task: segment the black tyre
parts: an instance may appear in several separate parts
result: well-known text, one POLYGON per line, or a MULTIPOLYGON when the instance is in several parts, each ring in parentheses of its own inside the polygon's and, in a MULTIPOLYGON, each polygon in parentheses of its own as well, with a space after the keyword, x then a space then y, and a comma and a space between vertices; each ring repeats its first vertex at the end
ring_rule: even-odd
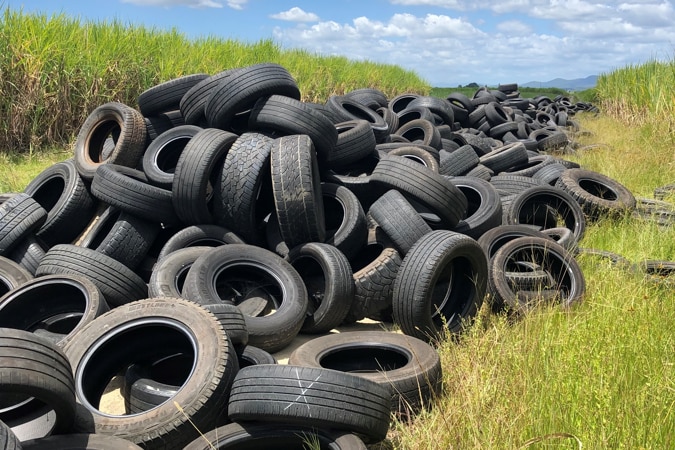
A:
POLYGON ((484 165, 496 173, 507 171, 512 168, 521 166, 527 163, 528 159, 527 151, 523 143, 517 142, 513 142, 497 148, 479 158, 480 164, 484 165))
POLYGON ((360 160, 366 157, 375 150, 376 142, 375 135, 368 121, 361 119, 342 122, 335 124, 335 128, 338 133, 334 151, 328 157, 326 163, 328 167, 337 168, 347 166, 360 160))
POLYGON ((436 230, 424 236, 410 251, 403 260, 394 284, 393 303, 393 317, 404 333, 427 342, 435 342, 447 332, 456 334, 461 332, 474 318, 482 304, 487 284, 487 256, 475 240, 467 236, 447 230, 436 230))
POLYGON ((146 175, 148 179, 153 185, 166 189, 171 189, 175 170, 181 154, 188 143, 203 128, 193 125, 182 125, 170 129, 162 133, 149 144, 143 155, 142 163, 143 171, 146 175))
POLYGON ((501 225, 502 221, 502 203, 498 193, 494 187, 488 181, 473 177, 458 176, 450 179, 453 185, 459 188, 467 199, 468 208, 466 217, 459 222, 453 231, 465 234, 477 240, 482 234, 495 227, 501 225))
POLYGON ((448 176, 458 176, 463 175, 475 167, 480 163, 479 157, 471 145, 463 145, 451 152, 441 151, 440 156, 439 173, 448 176))
POLYGON ((382 158, 375 168, 371 177, 373 183, 385 190, 394 189, 399 190, 413 205, 418 212, 430 213, 430 220, 433 226, 452 228, 464 217, 467 209, 467 200, 460 190, 442 176, 419 164, 398 156, 387 156, 382 158))
POLYGON ((0 256, 8 256, 13 248, 17 245, 25 238, 39 228, 47 220, 47 213, 41 205, 26 193, 19 193, 12 196, 0 205, 0 256))
POLYGON ((235 378, 228 406, 228 416, 234 421, 247 421, 251 420, 277 422, 289 424, 351 431, 363 436, 366 441, 375 443, 385 438, 389 426, 390 402, 391 395, 389 389, 372 381, 349 374, 328 369, 285 365, 258 365, 241 369, 235 378))
POLYGON ((17 437, 13 432, 10 427, 1 421, 0 422, 0 447, 4 450, 22 450, 23 446, 17 437))
POLYGON ((71 274, 82 275, 89 278, 100 290, 109 306, 114 307, 147 297, 147 286, 143 280, 130 269, 112 258, 90 249, 67 244, 60 244, 51 248, 45 255, 37 269, 36 276, 52 274, 71 274))
POLYGON ((604 216, 619 216, 624 213, 632 211, 636 205, 636 200, 633 194, 624 186, 615 180, 602 174, 588 170, 579 168, 563 171, 555 185, 568 193, 578 202, 587 217, 591 220, 596 220, 604 216))
POLYGON ((179 108, 184 118, 185 123, 195 125, 206 124, 205 110, 205 106, 208 99, 220 82, 229 77, 234 76, 239 69, 229 69, 218 73, 198 82, 185 93, 181 99, 179 104, 179 108))
POLYGON ((185 279, 190 268, 196 259, 212 248, 208 246, 192 246, 178 249, 177 249, 165 255, 154 264, 148 283, 148 296, 153 297, 183 297, 183 290, 185 279))
POLYGON ((213 314, 223 327, 229 338, 238 356, 241 355, 248 342, 248 330, 244 316, 237 306, 223 303, 204 305, 205 309, 213 314))
POLYGON ((300 332, 317 334, 327 332, 340 325, 349 311, 354 297, 354 282, 351 267, 345 255, 332 245, 320 243, 307 243, 290 250, 289 261, 300 275, 307 289, 309 302, 307 314, 300 332))
POLYGON ((168 225, 179 223, 172 201, 171 191, 151 185, 143 172, 138 170, 114 164, 104 164, 97 170, 92 183, 91 190, 92 194, 102 201, 131 214, 155 223, 162 223, 168 225))
POLYGON ((9 258, 27 270, 30 274, 35 274, 40 261, 44 257, 46 245, 32 235, 29 235, 18 243, 10 253, 9 258))
POLYGON ((211 128, 207 128, 197 133, 188 143, 180 156, 175 170, 172 187, 172 200, 175 211, 180 220, 186 224, 205 224, 214 223, 214 218, 212 212, 213 207, 210 201, 212 196, 208 193, 209 187, 213 188, 218 170, 228 151, 237 138, 236 134, 211 128))
POLYGON ((392 298, 394 281, 401 263, 402 258, 391 242, 381 230, 374 229, 369 232, 368 242, 350 261, 354 272, 355 296, 352 306, 346 318, 346 322, 354 322, 366 318, 391 319, 392 298))
POLYGON ((300 92, 294 79, 286 69, 278 64, 263 63, 238 69, 230 76, 223 78, 213 90, 205 105, 205 114, 210 127, 228 129, 235 115, 248 110, 252 108, 258 99, 275 94, 300 100, 300 92))
POLYGON ((139 266, 141 262, 146 256, 160 230, 159 225, 120 210, 114 207, 108 207, 97 217, 79 240, 77 245, 93 249, 118 261, 132 270, 139 266))
POLYGON ((270 131, 276 132, 280 135, 291 135, 304 134, 309 136, 315 147, 319 161, 329 161, 334 152, 338 136, 336 128, 328 118, 314 111, 311 107, 296 99, 279 95, 273 95, 258 100, 252 110, 249 119, 249 128, 253 130, 270 131))
POLYGON ((226 334, 214 316, 199 305, 181 299, 151 298, 120 306, 101 316, 82 329, 65 348, 65 352, 72 364, 78 404, 75 431, 113 435, 122 437, 147 449, 160 448, 179 449, 199 436, 199 430, 212 429, 225 418, 223 412, 234 376, 238 369, 236 357, 226 334), (187 379, 172 399, 148 411, 134 415, 119 415, 105 414, 99 410, 99 402, 106 386, 115 375, 133 363, 164 358, 179 353, 188 354, 192 364, 187 379))
POLYGON ((400 192, 396 190, 389 190, 371 205, 369 213, 375 222, 381 227, 385 234, 389 237, 400 254, 404 256, 417 241, 425 234, 432 231, 430 227, 400 192))
POLYGON ((440 359, 437 350, 421 340, 403 334, 380 331, 366 331, 364 332, 346 332, 319 337, 305 343, 296 348, 289 357, 289 365, 295 365, 331 369, 354 374, 390 388, 392 395, 392 412, 403 415, 418 412, 425 406, 429 407, 441 394, 442 386, 442 372, 440 359))
POLYGON ((231 423, 211 431, 196 439, 185 447, 184 450, 238 449, 247 447, 254 448, 272 448, 295 449, 305 448, 310 445, 317 450, 366 450, 366 445, 355 434, 320 428, 315 428, 298 425, 246 422, 240 423, 231 423))
POLYGON ((375 111, 345 96, 330 96, 327 102, 327 106, 333 111, 336 116, 340 118, 340 122, 354 120, 366 120, 370 125, 375 136, 376 142, 382 142, 390 133, 389 127, 382 116, 375 111))
POLYGON ((274 309, 273 313, 258 317, 251 316, 244 312, 251 344, 271 352, 277 351, 287 346, 299 332, 303 324, 308 306, 307 291, 297 271, 287 262, 268 250, 245 244, 231 244, 211 249, 195 261, 188 272, 184 285, 183 296, 201 304, 228 302, 240 305, 247 300, 262 300, 274 309))
POLYGON ((317 160, 312 142, 307 135, 294 135, 279 138, 274 141, 271 151, 271 161, 272 185, 275 203, 275 208, 282 238, 290 248, 306 242, 324 242, 326 234, 323 201, 317 160))
POLYGON ((82 179, 78 173, 73 160, 70 159, 53 165, 44 170, 29 182, 24 191, 40 204, 49 213, 45 222, 35 234, 50 247, 59 243, 71 243, 84 229, 95 212, 95 202, 82 179))
POLYGON ((226 228, 216 225, 194 225, 186 227, 175 232, 165 243, 162 247, 157 257, 158 261, 162 259, 167 255, 175 251, 183 248, 197 246, 214 247, 227 244, 241 244, 246 243, 241 238, 231 231, 226 228))
POLYGON ((83 275, 46 275, 26 282, 0 297, 0 327, 19 329, 39 334, 62 348, 80 329, 100 315, 109 310, 108 306, 96 285, 83 275))
POLYGON ((81 126, 75 143, 74 156, 75 165, 82 178, 86 180, 92 180, 99 166, 106 163, 110 163, 130 167, 137 167, 145 148, 147 131, 144 119, 140 112, 124 104, 115 102, 109 102, 98 107, 92 112, 81 126), (114 148, 106 158, 103 154, 104 145, 108 137, 112 137, 115 144, 114 148))
POLYGON ((510 312, 517 314, 525 314, 542 301, 556 300, 565 309, 582 300, 585 290, 585 280, 582 272, 576 260, 561 246, 549 238, 525 237, 520 237, 504 244, 494 255, 490 262, 489 280, 493 303, 493 307, 506 306, 510 312), (536 293, 513 291, 508 281, 504 275, 513 263, 523 261, 533 263, 549 273, 553 280, 553 289, 541 291, 543 298, 536 293))
POLYGON ((256 347, 250 345, 246 345, 243 350, 238 356, 240 368, 247 367, 252 365, 271 364, 276 364, 278 363, 276 359, 273 355, 266 351, 256 347))
POLYGON ((37 399, 49 409, 53 410, 53 416, 47 418, 48 422, 38 423, 45 418, 39 417, 33 421, 26 421, 26 416, 34 413, 35 408, 28 408, 32 402, 25 405, 5 408, 0 412, 0 420, 12 428, 20 440, 42 437, 51 434, 61 434, 70 432, 74 423, 75 411, 75 392, 71 364, 60 348, 45 338, 23 330, 4 328, 0 334, 0 358, 3 362, 0 368, 0 396, 13 395, 37 399))
POLYGON ((0 256, 0 295, 4 295, 8 292, 33 279, 33 274, 17 263, 5 257, 0 256))
POLYGON ((333 183, 322 183, 321 187, 323 199, 325 224, 326 224, 326 243, 333 245, 349 258, 356 254, 367 242, 368 233, 366 215, 356 195, 347 188, 333 183))
POLYGON ((274 139, 259 133, 244 133, 233 143, 224 160, 219 176, 214 186, 214 216, 217 223, 233 231, 243 238, 247 243, 258 244, 262 241, 262 226, 265 217, 273 208, 270 162, 270 155, 274 139))
POLYGON ((421 143, 440 150, 442 148, 440 132, 432 122, 424 119, 416 119, 402 125, 396 130, 395 134, 400 136, 412 143, 419 141, 421 143))
POLYGON ((142 92, 137 99, 140 112, 145 116, 152 116, 161 113, 171 111, 178 109, 182 98, 189 89, 199 82, 209 77, 209 74, 191 74, 163 82, 152 87, 142 92))
POLYGON ((547 236, 541 232, 539 227, 535 227, 523 224, 517 224, 513 225, 500 225, 484 233, 477 241, 490 260, 495 253, 506 243, 516 238, 527 236, 532 237, 547 238, 547 236))
POLYGON ((564 226, 571 230, 578 241, 582 240, 586 227, 585 217, 577 201, 564 191, 555 187, 545 186, 536 186, 525 190, 514 197, 504 212, 507 224, 529 224, 538 226, 544 229, 553 228, 564 226))
POLYGON ((439 154, 434 155, 429 151, 417 146, 410 144, 412 145, 399 147, 387 152, 387 155, 401 156, 424 166, 437 173, 439 172, 439 154))

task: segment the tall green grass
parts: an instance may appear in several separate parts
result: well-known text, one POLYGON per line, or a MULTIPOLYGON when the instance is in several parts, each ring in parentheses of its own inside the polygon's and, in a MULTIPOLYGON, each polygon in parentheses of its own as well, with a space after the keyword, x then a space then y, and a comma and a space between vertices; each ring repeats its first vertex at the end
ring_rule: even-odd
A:
POLYGON ((603 111, 619 118, 628 124, 643 124, 650 121, 665 121, 668 127, 669 132, 675 133, 675 58, 669 61, 662 61, 652 60, 642 64, 630 65, 616 69, 609 73, 599 76, 596 88, 603 111))
POLYGON ((266 62, 278 63, 287 68, 297 81, 304 100, 323 102, 330 96, 365 87, 377 87, 390 96, 405 92, 427 93, 430 88, 418 75, 396 66, 364 61, 351 61, 344 57, 322 56, 301 50, 283 50, 271 40, 248 43, 209 36, 191 40, 175 29, 163 30, 128 25, 119 21, 91 22, 60 15, 27 14, 6 7, 0 16, 0 115, 0 151, 29 152, 46 146, 63 145, 71 139, 87 116, 94 108, 108 101, 118 101, 135 107, 137 97, 143 90, 167 80, 192 73, 216 73, 226 69, 266 62))

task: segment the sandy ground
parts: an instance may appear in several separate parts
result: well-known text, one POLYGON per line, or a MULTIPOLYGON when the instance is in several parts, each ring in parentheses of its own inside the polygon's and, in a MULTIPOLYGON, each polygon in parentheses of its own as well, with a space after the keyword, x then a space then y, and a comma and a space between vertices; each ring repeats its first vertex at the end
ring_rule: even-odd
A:
MULTIPOLYGON (((122 382, 122 377, 115 377, 108 386, 101 400, 99 410, 105 413, 117 415, 121 415, 125 414, 124 403, 120 390, 122 382)), ((335 333, 355 331, 391 331, 391 325, 366 319, 348 326, 340 327, 331 331, 331 333, 335 333)), ((296 337, 289 346, 276 353, 273 354, 280 364, 287 364, 290 354, 299 346, 308 341, 322 335, 305 335, 301 334, 296 337)))

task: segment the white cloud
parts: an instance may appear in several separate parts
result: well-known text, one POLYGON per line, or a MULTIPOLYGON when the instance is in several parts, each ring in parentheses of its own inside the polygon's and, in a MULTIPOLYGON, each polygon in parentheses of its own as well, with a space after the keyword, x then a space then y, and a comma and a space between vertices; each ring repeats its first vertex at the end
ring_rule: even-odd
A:
POLYGON ((318 15, 311 13, 306 12, 298 7, 293 7, 287 11, 281 12, 270 16, 271 18, 285 21, 298 22, 317 22, 319 19, 318 15))
POLYGON ((504 0, 498 3, 482 1, 470 4, 464 0, 389 0, 393 5, 422 5, 462 9, 466 15, 438 14, 415 15, 409 12, 394 14, 386 19, 360 16, 350 22, 320 21, 310 25, 301 24, 276 27, 273 37, 284 46, 305 49, 325 55, 339 55, 358 60, 368 60, 399 65, 418 72, 434 86, 450 86, 472 82, 491 84, 539 80, 544 81, 558 77, 577 78, 609 71, 627 64, 638 63, 654 57, 671 58, 675 37, 675 12, 671 0, 624 0, 599 2, 591 0, 504 0))
POLYGON ((227 0, 227 5, 231 8, 237 10, 242 10, 244 6, 249 1, 247 0, 227 0))
POLYGON ((519 20, 509 20, 497 24, 496 28, 498 31, 507 35, 524 35, 532 33, 532 29, 530 26, 519 20))
MULTIPOLYGON (((144 6, 161 6, 165 7, 180 6, 186 6, 194 8, 222 8, 223 6, 222 2, 210 0, 122 0, 123 3, 129 3, 144 6)), ((233 0, 242 4, 249 0, 233 0)))

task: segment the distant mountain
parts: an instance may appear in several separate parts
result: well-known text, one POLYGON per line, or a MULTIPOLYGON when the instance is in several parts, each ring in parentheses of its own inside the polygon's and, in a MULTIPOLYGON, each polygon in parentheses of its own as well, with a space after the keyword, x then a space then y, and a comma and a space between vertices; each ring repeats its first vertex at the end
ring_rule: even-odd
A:
POLYGON ((589 89, 595 87, 597 80, 597 75, 592 75, 585 78, 574 79, 570 80, 559 78, 544 82, 536 81, 532 81, 523 84, 519 84, 519 87, 544 88, 549 88, 553 87, 573 91, 589 89))

